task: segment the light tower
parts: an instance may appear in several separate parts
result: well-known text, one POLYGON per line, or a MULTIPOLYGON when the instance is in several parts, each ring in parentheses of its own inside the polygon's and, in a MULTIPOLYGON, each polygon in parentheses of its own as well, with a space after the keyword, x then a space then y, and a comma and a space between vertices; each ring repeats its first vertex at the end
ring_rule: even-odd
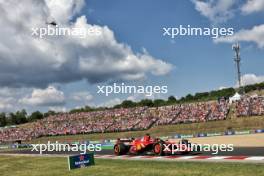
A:
POLYGON ((237 69, 237 73, 238 79, 239 89, 241 86, 241 78, 240 63, 241 60, 240 55, 240 48, 239 43, 234 44, 232 45, 232 49, 235 51, 235 55, 234 60, 236 64, 237 69))

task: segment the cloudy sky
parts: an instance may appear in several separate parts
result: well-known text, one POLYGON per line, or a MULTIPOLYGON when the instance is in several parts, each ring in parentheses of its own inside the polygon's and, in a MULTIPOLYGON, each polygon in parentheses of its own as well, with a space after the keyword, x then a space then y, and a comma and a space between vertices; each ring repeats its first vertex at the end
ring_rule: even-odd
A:
POLYGON ((232 1, 226 0, 155 0, 111 0, 107 1, 101 0, 41 0, 37 1, 31 0, 14 0, 8 1, 0 0, 0 111, 13 111, 24 108, 30 112, 37 110, 45 111, 50 110, 63 111, 86 105, 95 106, 109 106, 119 103, 125 99, 140 100, 145 95, 134 95, 130 94, 105 96, 97 93, 97 86, 107 85, 116 82, 124 82, 128 85, 168 85, 168 94, 154 95, 154 98, 166 98, 170 95, 180 97, 190 93, 235 86, 235 66, 233 60, 232 44, 240 41, 242 64, 243 84, 249 84, 264 81, 264 25, 263 21, 264 9, 264 0, 236 0, 232 1), (190 25, 194 27, 233 27, 235 32, 233 36, 214 39, 208 36, 187 36, 177 37, 173 39, 163 36, 163 27, 176 27, 180 25, 190 25), (82 38, 74 36, 50 36, 42 38, 32 36, 32 28, 47 27, 47 23, 54 21, 60 26, 71 28, 75 27, 87 29, 96 28, 100 30, 102 34, 89 36, 82 38))

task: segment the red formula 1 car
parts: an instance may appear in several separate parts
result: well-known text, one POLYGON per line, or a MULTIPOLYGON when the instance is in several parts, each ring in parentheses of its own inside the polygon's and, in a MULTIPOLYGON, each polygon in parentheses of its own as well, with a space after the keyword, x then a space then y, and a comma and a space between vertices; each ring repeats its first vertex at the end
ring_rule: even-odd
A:
POLYGON ((114 151, 115 155, 128 155, 126 154, 132 155, 149 154, 153 154, 162 156, 163 155, 182 154, 186 154, 192 152, 193 152, 192 145, 188 140, 184 139, 181 140, 177 143, 166 141, 164 141, 158 138, 155 139, 151 138, 148 134, 144 136, 145 137, 135 139, 123 140, 117 139, 117 141, 115 145, 114 146, 114 151))

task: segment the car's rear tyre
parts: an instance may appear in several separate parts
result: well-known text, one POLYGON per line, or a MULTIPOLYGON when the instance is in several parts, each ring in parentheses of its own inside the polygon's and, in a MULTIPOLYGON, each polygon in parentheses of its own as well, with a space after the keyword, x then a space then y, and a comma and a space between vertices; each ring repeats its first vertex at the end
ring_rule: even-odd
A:
POLYGON ((179 144, 183 144, 187 146, 191 145, 190 144, 190 142, 186 139, 181 139, 183 140, 179 141, 179 144))
POLYGON ((153 147, 153 151, 155 155, 163 156, 164 154, 164 147, 162 142, 158 142, 154 144, 153 147))
POLYGON ((127 148, 125 144, 121 143, 117 144, 114 146, 114 151, 115 155, 123 155, 127 153, 127 148))
MULTIPOLYGON (((184 146, 186 149, 190 147, 191 147, 191 146, 190 142, 186 139, 181 139, 183 140, 179 141, 179 144, 184 145, 184 146)), ((181 154, 184 155, 191 153, 188 151, 181 151, 181 154)))
POLYGON ((195 152, 201 152, 201 148, 198 144, 195 152))

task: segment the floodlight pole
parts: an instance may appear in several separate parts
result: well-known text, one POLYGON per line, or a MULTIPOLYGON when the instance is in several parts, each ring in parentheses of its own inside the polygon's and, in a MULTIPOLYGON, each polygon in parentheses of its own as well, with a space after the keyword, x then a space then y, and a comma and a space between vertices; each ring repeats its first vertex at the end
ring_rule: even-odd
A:
POLYGON ((241 60, 240 55, 240 47, 238 43, 236 45, 235 43, 232 47, 232 48, 235 52, 234 62, 235 61, 237 67, 237 71, 238 79, 239 89, 241 86, 241 78, 240 63, 241 60))

